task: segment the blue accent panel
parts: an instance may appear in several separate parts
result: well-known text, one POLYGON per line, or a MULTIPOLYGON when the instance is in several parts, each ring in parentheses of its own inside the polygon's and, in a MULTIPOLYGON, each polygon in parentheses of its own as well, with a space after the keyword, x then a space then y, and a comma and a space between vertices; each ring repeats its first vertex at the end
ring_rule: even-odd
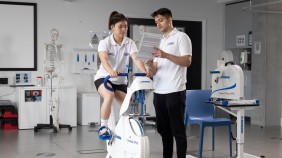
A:
MULTIPOLYGON (((110 91, 114 92, 112 91, 114 91, 113 88, 109 87, 107 84, 107 82, 111 77, 109 74, 106 78, 105 76, 104 83, 104 87, 110 91)), ((146 73, 134 73, 134 76, 146 76, 146 73)), ((128 76, 128 73, 119 73, 118 76, 128 76)))
POLYGON ((112 137, 112 133, 110 129, 106 126, 101 126, 98 130, 98 137, 102 140, 110 140, 112 137), (103 129, 106 128, 109 133, 107 134, 101 135, 99 134, 102 129, 103 129))
POLYGON ((79 54, 77 54, 77 62, 79 62, 79 54))
POLYGON ((137 99, 137 92, 134 92, 133 95, 133 101, 134 103, 137 99))
POLYGON ((212 93, 214 93, 218 91, 225 90, 232 89, 236 87, 236 82, 235 84, 229 87, 224 88, 213 91, 212 93))
POLYGON ((125 66, 128 68, 128 73, 131 73, 133 71, 131 67, 128 65, 125 66))
POLYGON ((144 103, 143 92, 142 90, 139 90, 139 101, 141 105, 141 109, 140 107, 141 111, 141 116, 144 116, 144 109, 143 111, 144 107, 144 103))
POLYGON ((244 133, 244 122, 245 124, 244 118, 245 117, 241 116, 241 133, 244 133))
POLYGON ((220 73, 220 71, 210 71, 210 74, 216 74, 220 73))
POLYGON ((223 107, 224 106, 228 106, 229 102, 225 100, 223 101, 222 102, 223 107))
POLYGON ((119 73, 118 76, 128 76, 128 73, 119 73))
POLYGON ((219 78, 230 79, 230 76, 222 76, 219 78))
POLYGON ((144 95, 144 91, 143 90, 139 90, 139 93, 140 97, 139 95, 140 99, 139 97, 140 103, 142 105, 144 105, 144 98, 145 100, 144 95))
POLYGON ((135 73, 134 76, 146 76, 146 73, 135 73))

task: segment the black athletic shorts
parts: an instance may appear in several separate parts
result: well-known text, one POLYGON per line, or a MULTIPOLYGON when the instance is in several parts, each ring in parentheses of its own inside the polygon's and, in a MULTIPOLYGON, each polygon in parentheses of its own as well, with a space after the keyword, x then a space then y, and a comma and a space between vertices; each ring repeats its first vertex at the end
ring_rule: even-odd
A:
MULTIPOLYGON (((123 92, 126 93, 127 93, 127 85, 123 84, 120 85, 114 84, 109 80, 108 79, 108 83, 110 83, 110 84, 114 90, 114 91, 118 90, 123 92)), ((101 79, 96 79, 98 80, 94 81, 95 86, 98 92, 99 85, 100 86, 102 84, 104 84, 104 79, 106 78, 99 78, 101 79)))

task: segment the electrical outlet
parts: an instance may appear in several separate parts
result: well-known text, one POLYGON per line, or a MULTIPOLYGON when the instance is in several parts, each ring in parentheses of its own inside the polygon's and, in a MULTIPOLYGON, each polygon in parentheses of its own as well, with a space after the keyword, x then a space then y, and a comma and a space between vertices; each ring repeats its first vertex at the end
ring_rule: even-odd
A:
POLYGON ((236 46, 245 46, 245 35, 239 35, 237 36, 236 37, 236 46))
POLYGON ((261 54, 261 42, 259 41, 255 41, 254 44, 254 53, 257 54, 261 54))

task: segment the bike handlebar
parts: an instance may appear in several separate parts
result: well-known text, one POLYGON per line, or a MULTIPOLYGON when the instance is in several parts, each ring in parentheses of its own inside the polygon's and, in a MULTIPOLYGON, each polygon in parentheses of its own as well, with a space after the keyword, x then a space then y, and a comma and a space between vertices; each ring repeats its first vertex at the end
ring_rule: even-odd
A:
MULTIPOLYGON (((105 76, 104 83, 104 87, 108 90, 113 92, 114 90, 114 89, 108 86, 107 83, 107 82, 111 77, 109 74, 106 78, 105 76)), ((134 75, 132 76, 146 76, 146 73, 130 73, 134 75)), ((119 73, 118 76, 128 76, 129 73, 119 73)))

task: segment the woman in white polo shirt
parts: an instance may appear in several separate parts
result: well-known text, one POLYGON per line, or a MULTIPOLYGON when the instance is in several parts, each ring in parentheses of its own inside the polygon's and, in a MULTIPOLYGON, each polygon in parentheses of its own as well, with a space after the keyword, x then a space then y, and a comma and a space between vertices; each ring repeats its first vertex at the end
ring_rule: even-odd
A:
MULTIPOLYGON (((101 126, 107 126, 108 121, 111 111, 111 104, 115 98, 119 106, 121 106, 127 92, 127 78, 118 76, 119 73, 125 73, 128 71, 126 65, 129 65, 129 57, 131 57, 134 63, 142 72, 147 74, 147 76, 150 76, 142 62, 136 59, 137 53, 137 49, 136 45, 132 39, 125 37, 128 29, 127 22, 127 18, 121 13, 116 12, 118 11, 113 11, 109 18, 109 30, 112 30, 112 34, 107 37, 99 42, 98 50, 101 63, 100 67, 96 74, 94 78, 94 82, 99 94, 104 100, 101 107, 101 126), (104 78, 109 75, 111 76, 108 85, 114 89, 114 93, 108 90, 103 86, 104 78)), ((100 135, 104 134, 108 131, 104 130, 101 130, 100 135)))

